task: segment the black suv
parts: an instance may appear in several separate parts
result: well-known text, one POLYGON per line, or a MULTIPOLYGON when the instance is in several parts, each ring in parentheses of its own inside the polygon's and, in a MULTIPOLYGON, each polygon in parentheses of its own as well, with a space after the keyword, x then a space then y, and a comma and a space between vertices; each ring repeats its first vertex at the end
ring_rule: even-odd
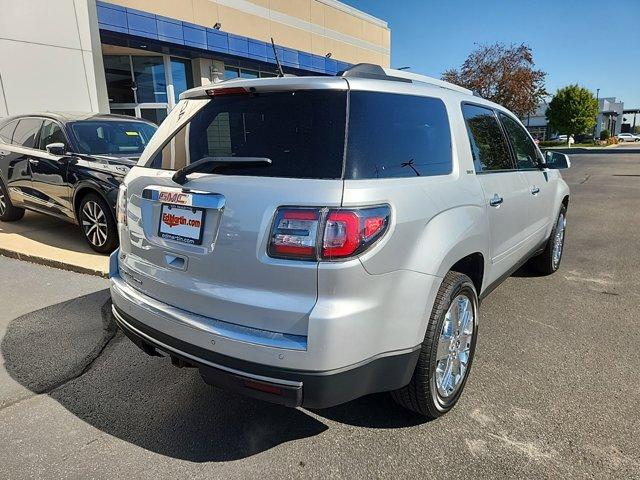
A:
POLYGON ((140 155, 156 130, 156 125, 126 116, 113 115, 48 113, 12 117, 0 121, 0 221, 14 221, 22 218, 26 209, 48 214, 80 225, 85 237, 92 249, 101 253, 109 253, 117 247, 118 239, 115 216, 119 183, 140 155))

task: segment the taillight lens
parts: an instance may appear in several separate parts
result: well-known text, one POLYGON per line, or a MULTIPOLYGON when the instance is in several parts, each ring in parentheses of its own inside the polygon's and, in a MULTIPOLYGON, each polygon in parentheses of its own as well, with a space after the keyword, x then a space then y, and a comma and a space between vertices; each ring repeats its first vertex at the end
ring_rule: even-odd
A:
POLYGON ((304 259, 316 259, 316 248, 318 231, 320 220, 320 213, 318 209, 279 208, 277 212, 271 234, 271 239, 269 247, 269 253, 271 257, 304 259))
POLYGON ((126 226, 127 224, 127 188, 125 185, 121 184, 119 188, 117 200, 116 211, 117 222, 122 224, 126 226))
POLYGON ((364 251, 385 233, 388 225, 390 210, 388 206, 370 208, 329 210, 325 224, 321 257, 328 260, 345 258, 356 255, 364 251))
POLYGON ((312 260, 335 260, 344 259, 362 253, 384 234, 388 227, 390 214, 390 207, 386 206, 350 209, 319 209, 288 207, 279 208, 273 223, 268 251, 271 257, 312 260))

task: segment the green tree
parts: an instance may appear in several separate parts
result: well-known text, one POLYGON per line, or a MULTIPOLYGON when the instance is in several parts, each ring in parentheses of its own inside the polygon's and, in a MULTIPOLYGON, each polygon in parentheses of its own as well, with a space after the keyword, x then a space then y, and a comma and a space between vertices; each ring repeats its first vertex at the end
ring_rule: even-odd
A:
POLYGON ((636 134, 640 134, 640 126, 635 126, 633 130, 634 130, 633 133, 636 134))
POLYGON ((549 104, 546 115, 551 130, 569 136, 591 132, 596 122, 596 118, 598 111, 598 103, 592 92, 576 84, 567 86, 558 90, 549 104))

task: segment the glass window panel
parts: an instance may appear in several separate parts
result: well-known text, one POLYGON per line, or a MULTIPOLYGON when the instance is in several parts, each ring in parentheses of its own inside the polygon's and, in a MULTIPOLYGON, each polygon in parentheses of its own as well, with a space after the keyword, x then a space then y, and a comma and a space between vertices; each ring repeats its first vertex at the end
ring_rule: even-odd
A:
POLYGON ((451 137, 446 109, 442 101, 434 98, 386 93, 356 91, 350 94, 350 106, 345 177, 354 179, 429 176, 450 174, 452 170, 451 137))
POLYGON ((18 120, 14 120, 6 125, 0 129, 0 141, 1 141, 7 144, 11 144, 14 132, 18 123, 18 120))
POLYGON ((493 110, 473 105, 463 105, 463 114, 465 119, 475 167, 477 172, 487 171, 506 170, 513 169, 509 151, 507 144, 497 119, 493 110))
POLYGON ((133 84, 132 80, 131 71, 130 59, 128 55, 105 55, 103 58, 109 103, 133 103, 135 100, 132 88, 133 84))
POLYGON ((140 117, 144 119, 154 123, 159 126, 167 116, 167 108, 157 108, 153 109, 149 108, 142 108, 140 111, 140 117))
POLYGON ((164 62, 162 57, 152 56, 133 56, 132 58, 134 77, 137 88, 137 103, 165 103, 168 101, 164 62))
POLYGON ((237 78, 240 76, 239 69, 234 67, 229 67, 225 66, 224 78, 225 80, 230 79, 237 78))
POLYGON ((502 113, 498 114, 505 128, 509 140, 516 154, 516 158, 519 169, 527 169, 538 168, 540 160, 538 156, 538 150, 526 131, 512 118, 502 113))
POLYGON ((171 58, 171 65, 172 77, 175 99, 176 104, 179 100, 179 95, 193 86, 193 80, 191 66, 191 61, 183 59, 171 58))
POLYGON ((248 70, 242 69, 240 72, 240 76, 241 78, 252 79, 259 78, 259 73, 258 71, 248 70))
POLYGON ((45 120, 40 132, 39 147, 37 147, 41 150, 45 150, 47 145, 54 143, 63 143, 66 147, 67 142, 64 134, 60 126, 56 122, 49 120, 45 120))
POLYGON ((26 118, 19 121, 13 136, 13 143, 19 145, 30 148, 35 148, 36 140, 37 135, 43 122, 43 119, 33 118, 26 118))

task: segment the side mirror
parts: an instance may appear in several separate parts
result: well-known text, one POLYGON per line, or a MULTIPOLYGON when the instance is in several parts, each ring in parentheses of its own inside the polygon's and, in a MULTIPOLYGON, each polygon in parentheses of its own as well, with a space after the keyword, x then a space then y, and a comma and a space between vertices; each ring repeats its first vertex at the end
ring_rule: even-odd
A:
POLYGON ((65 155, 66 151, 66 146, 62 143, 53 143, 46 145, 46 149, 49 154, 57 156, 61 156, 65 155))
POLYGON ((551 169, 558 169, 556 170, 566 169, 570 168, 571 164, 568 155, 560 152, 550 151, 546 151, 544 155, 545 157, 545 162, 544 167, 551 169))

